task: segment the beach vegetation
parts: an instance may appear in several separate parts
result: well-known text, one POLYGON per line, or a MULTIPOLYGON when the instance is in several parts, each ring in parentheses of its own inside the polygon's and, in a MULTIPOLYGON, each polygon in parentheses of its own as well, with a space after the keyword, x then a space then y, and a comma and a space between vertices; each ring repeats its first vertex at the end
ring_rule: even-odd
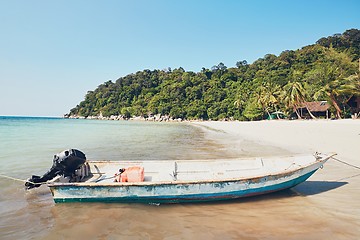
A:
MULTIPOLYGON (((326 100, 331 106, 334 118, 341 118, 354 111, 348 104, 349 99, 360 94, 359 74, 360 42, 360 29, 350 29, 341 34, 337 34, 319 39, 316 43, 296 50, 286 50, 277 56, 273 54, 267 54, 250 64, 245 60, 236 61, 235 67, 229 67, 221 62, 209 68, 204 67, 198 72, 186 71, 182 66, 174 69, 168 68, 161 70, 151 70, 147 69, 121 77, 115 81, 107 81, 87 93, 84 100, 71 110, 69 114, 86 117, 102 115, 106 117, 113 115, 121 115, 126 119, 135 116, 148 117, 158 115, 167 116, 171 118, 213 120, 233 119, 242 120, 257 120, 275 117, 273 113, 283 112, 289 116, 293 114, 300 119, 300 115, 297 109, 305 102, 326 100)), ((311 117, 316 118, 308 108, 311 117)))
POLYGON ((295 113, 296 114, 298 119, 302 119, 298 111, 298 108, 302 102, 305 102, 305 90, 301 81, 295 81, 297 80, 293 81, 289 81, 283 88, 283 101, 287 109, 287 112, 291 113, 291 111, 295 113))

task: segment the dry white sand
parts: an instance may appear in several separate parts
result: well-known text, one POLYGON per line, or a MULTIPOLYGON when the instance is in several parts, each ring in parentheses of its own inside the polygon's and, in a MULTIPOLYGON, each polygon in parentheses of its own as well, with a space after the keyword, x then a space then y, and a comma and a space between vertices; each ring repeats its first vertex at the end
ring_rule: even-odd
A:
MULTIPOLYGON (((204 126, 208 129, 224 133, 224 135, 218 134, 218 137, 233 143, 237 148, 241 148, 246 151, 243 146, 237 145, 244 141, 250 141, 256 144, 274 147, 294 153, 312 153, 316 151, 321 152, 337 152, 338 158, 349 161, 350 163, 360 165, 360 120, 325 120, 297 121, 276 120, 272 121, 242 122, 199 122, 195 124, 204 126)), ((262 154, 261 149, 257 149, 257 154, 262 154)))
MULTIPOLYGON (((320 223, 329 227, 319 225, 317 229, 328 229, 323 233, 319 233, 319 237, 328 238, 327 234, 334 234, 335 239, 353 239, 360 238, 360 120, 307 120, 299 121, 275 120, 273 121, 243 122, 198 122, 193 124, 206 129, 211 138, 216 138, 234 155, 275 155, 322 152, 327 153, 334 152, 338 154, 335 158, 352 165, 350 166, 333 159, 330 160, 306 182, 293 189, 303 197, 297 204, 304 202, 311 203, 308 207, 313 208, 313 212, 318 214, 319 218, 312 223, 320 223)), ((299 219, 299 221, 306 221, 306 219, 299 219)))

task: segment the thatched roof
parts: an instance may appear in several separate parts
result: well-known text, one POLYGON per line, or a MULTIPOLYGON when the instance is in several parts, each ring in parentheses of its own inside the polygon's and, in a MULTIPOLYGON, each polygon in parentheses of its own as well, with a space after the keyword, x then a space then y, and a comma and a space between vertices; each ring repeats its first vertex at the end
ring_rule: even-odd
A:
POLYGON ((326 102, 328 101, 316 101, 314 102, 305 102, 300 105, 299 108, 306 108, 306 107, 312 112, 323 112, 327 111, 330 107, 330 105, 326 102))

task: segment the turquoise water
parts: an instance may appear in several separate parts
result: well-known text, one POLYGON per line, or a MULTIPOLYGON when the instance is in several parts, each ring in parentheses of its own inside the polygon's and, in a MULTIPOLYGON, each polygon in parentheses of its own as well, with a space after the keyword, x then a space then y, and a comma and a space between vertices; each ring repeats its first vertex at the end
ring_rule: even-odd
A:
POLYGON ((170 159, 207 158, 209 154, 207 143, 204 139, 200 130, 184 123, 163 123, 149 122, 84 120, 53 118, 15 117, 0 117, 0 157, 1 171, 11 175, 22 174, 27 174, 48 168, 52 163, 52 155, 68 148, 76 148, 84 152, 89 160, 117 160, 132 159, 136 160, 159 159, 170 159))
MULTIPOLYGON (((21 179, 27 179, 33 174, 42 175, 51 167, 53 155, 65 149, 76 148, 84 152, 89 160, 123 160, 177 159, 216 158, 216 143, 204 138, 204 134, 200 129, 185 123, 167 123, 123 121, 107 121, 49 118, 25 117, 0 117, 0 174, 21 179)), ((63 207, 54 204, 50 192, 45 186, 29 191, 25 191, 23 182, 0 177, 0 239, 36 239, 44 237, 46 239, 58 239, 53 237, 64 230, 58 226, 74 217, 71 213, 80 206, 70 204, 66 206, 67 215, 57 214, 58 209, 63 207)), ((97 213, 100 219, 106 221, 110 216, 97 213)), ((92 205, 95 209, 104 205, 92 205)), ((86 224, 80 221, 75 224, 86 224)), ((126 204, 121 207, 128 207, 126 204)))

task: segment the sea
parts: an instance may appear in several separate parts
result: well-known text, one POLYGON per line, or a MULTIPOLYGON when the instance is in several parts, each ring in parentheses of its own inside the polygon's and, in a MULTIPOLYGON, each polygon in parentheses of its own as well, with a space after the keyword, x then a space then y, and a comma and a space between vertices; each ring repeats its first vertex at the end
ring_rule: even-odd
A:
POLYGON ((88 159, 95 160, 133 160, 204 159, 215 158, 223 155, 215 141, 205 138, 202 129, 183 123, 169 123, 126 121, 108 121, 39 117, 16 117, 2 116, 0 120, 0 181, 0 239, 71 239, 77 237, 79 233, 95 231, 89 238, 118 239, 117 233, 121 232, 123 236, 132 237, 140 239, 146 238, 148 231, 140 231, 142 223, 145 228, 154 228, 146 223, 143 215, 152 214, 158 211, 159 207, 127 204, 65 204, 55 205, 48 189, 44 186, 27 192, 22 181, 34 175, 41 175, 51 168, 53 155, 67 149, 74 148, 83 151, 88 159), (108 222, 110 218, 114 225, 110 229, 108 222), (95 232, 96 226, 102 226, 95 232))
MULTIPOLYGON (((23 181, 33 175, 41 175, 51 168, 53 155, 66 149, 73 148, 83 151, 89 160, 146 160, 231 158, 233 149, 228 147, 222 142, 208 135, 208 131, 189 123, 146 122, 126 121, 108 121, 34 117, 0 117, 0 239, 147 239, 321 239, 327 235, 322 229, 331 229, 323 219, 330 218, 312 204, 311 199, 305 198, 293 189, 259 197, 212 203, 163 204, 159 205, 112 203, 54 203, 49 189, 45 186, 30 190, 25 190, 23 181), (305 230, 312 235, 303 236, 305 230)), ((302 193, 307 191, 303 184, 302 193)))

